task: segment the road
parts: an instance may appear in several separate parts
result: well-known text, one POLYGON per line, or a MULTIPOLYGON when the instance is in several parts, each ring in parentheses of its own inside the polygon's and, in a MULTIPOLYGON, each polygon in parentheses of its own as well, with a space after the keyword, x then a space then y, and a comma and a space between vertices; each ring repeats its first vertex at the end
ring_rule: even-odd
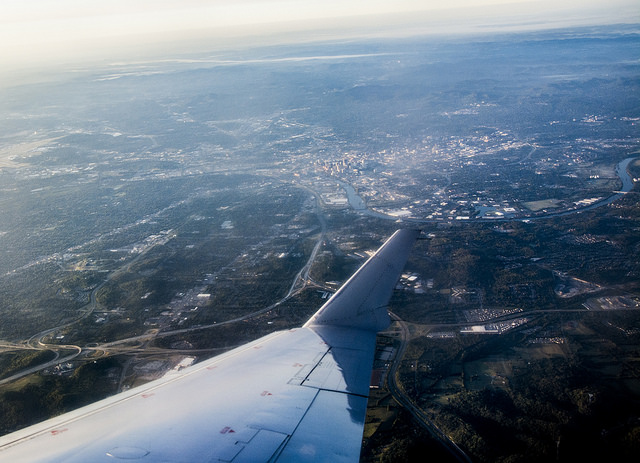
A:
POLYGON ((307 187, 303 187, 308 191, 315 196, 315 206, 316 214, 321 226, 321 230, 317 241, 307 262, 296 275, 290 288, 284 299, 285 300, 304 289, 310 281, 309 274, 314 261, 321 246, 324 241, 327 227, 326 220, 322 212, 320 205, 320 195, 307 187))
MULTIPOLYGON (((62 363, 68 362, 76 358, 83 350, 78 346, 65 345, 65 346, 56 345, 55 347, 59 349, 56 353, 56 357, 52 360, 48 362, 23 370, 16 374, 0 380, 0 385, 6 384, 26 376, 62 363), (72 349, 77 351, 60 359, 59 355, 59 351, 65 349, 72 349)), ((43 348, 43 350, 51 350, 53 349, 43 348)))
POLYGON ((414 418, 438 441, 461 463, 471 463, 469 456, 452 440, 437 427, 428 417, 425 412, 413 403, 412 401, 399 386, 397 382, 397 372, 404 356, 409 338, 409 330, 405 322, 396 315, 390 312, 391 318, 399 324, 401 336, 400 339, 400 344, 390 368, 387 377, 387 384, 389 389, 395 400, 411 413, 414 418))
MULTIPOLYGON (((144 254, 154 247, 150 246, 147 250, 108 275, 108 277, 91 291, 88 303, 80 309, 82 312, 78 317, 51 328, 45 330, 35 334, 21 344, 1 342, 0 348, 6 347, 6 350, 50 350, 56 353, 56 358, 47 362, 24 370, 0 381, 0 385, 14 381, 23 377, 54 366, 58 364, 68 362, 79 356, 83 351, 82 346, 72 345, 51 344, 43 342, 45 338, 53 333, 75 324, 88 317, 96 310, 97 304, 97 292, 113 278, 121 274, 130 270, 131 266, 140 260, 144 254), (60 358, 60 352, 73 349, 74 353, 60 358)), ((123 339, 123 343, 129 341, 123 339)))
MULTIPOLYGON (((89 302, 81 309, 83 314, 71 320, 33 335, 22 344, 11 343, 0 341, 0 350, 50 350, 56 353, 56 358, 47 362, 24 370, 0 381, 0 385, 8 383, 58 364, 73 360, 84 351, 100 352, 104 355, 108 353, 126 353, 137 352, 152 353, 181 352, 183 351, 149 348, 131 344, 146 342, 154 339, 205 330, 243 321, 267 313, 286 301, 307 287, 312 282, 309 276, 310 271, 325 238, 327 226, 320 204, 320 196, 317 192, 305 187, 310 192, 316 197, 316 214, 321 226, 321 230, 316 243, 308 260, 296 275, 288 292, 284 297, 270 305, 259 310, 233 319, 206 325, 161 332, 154 330, 141 335, 106 343, 85 346, 52 344, 45 343, 44 339, 51 334, 77 323, 91 315, 97 309, 97 292, 113 278, 127 271, 145 254, 150 250, 153 246, 110 274, 103 282, 92 290, 89 302), (60 351, 75 350, 73 354, 60 358, 60 351)), ((216 349, 207 349, 207 353, 216 349)), ((197 353, 193 350, 188 353, 197 353)))

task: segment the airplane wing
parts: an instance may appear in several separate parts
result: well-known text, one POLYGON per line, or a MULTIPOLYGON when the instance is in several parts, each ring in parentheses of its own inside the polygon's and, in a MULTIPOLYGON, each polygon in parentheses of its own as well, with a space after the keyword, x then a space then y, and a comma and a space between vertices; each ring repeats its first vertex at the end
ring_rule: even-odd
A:
POLYGON ((274 333, 226 353, 128 391, 0 438, 0 460, 10 462, 60 462, 71 463, 132 461, 149 462, 280 462, 355 462, 359 459, 377 331, 386 327, 389 322, 386 306, 419 231, 403 229, 396 232, 303 327, 274 333))

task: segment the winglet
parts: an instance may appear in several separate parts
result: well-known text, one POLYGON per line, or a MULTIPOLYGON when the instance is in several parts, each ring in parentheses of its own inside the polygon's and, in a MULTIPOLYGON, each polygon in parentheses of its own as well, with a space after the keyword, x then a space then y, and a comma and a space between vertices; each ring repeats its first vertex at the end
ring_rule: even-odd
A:
POLYGON ((395 232, 350 278, 306 323, 304 327, 323 326, 334 326, 349 327, 374 331, 379 331, 388 327, 390 321, 386 307, 405 264, 413 244, 420 234, 420 230, 402 229, 395 232))

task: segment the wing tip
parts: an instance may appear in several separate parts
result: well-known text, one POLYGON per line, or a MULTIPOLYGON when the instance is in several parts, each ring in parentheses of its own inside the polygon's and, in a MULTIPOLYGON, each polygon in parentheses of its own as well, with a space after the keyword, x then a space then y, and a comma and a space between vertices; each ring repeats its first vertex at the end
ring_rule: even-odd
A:
POLYGON ((386 307, 395 286, 399 278, 414 243, 420 236, 422 230, 407 228, 397 230, 385 242, 309 320, 305 323, 304 327, 323 326, 338 326, 379 331, 386 328, 390 322, 386 307))

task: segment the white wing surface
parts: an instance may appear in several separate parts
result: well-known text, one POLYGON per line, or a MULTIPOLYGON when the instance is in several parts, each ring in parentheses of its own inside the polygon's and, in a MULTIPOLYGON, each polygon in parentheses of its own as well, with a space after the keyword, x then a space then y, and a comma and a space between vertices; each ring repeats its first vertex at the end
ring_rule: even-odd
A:
POLYGON ((239 348, 139 387, 0 438, 0 461, 15 462, 182 462, 356 462, 359 458, 375 344, 376 331, 389 325, 386 305, 419 231, 399 229, 302 328, 274 333, 239 348))

